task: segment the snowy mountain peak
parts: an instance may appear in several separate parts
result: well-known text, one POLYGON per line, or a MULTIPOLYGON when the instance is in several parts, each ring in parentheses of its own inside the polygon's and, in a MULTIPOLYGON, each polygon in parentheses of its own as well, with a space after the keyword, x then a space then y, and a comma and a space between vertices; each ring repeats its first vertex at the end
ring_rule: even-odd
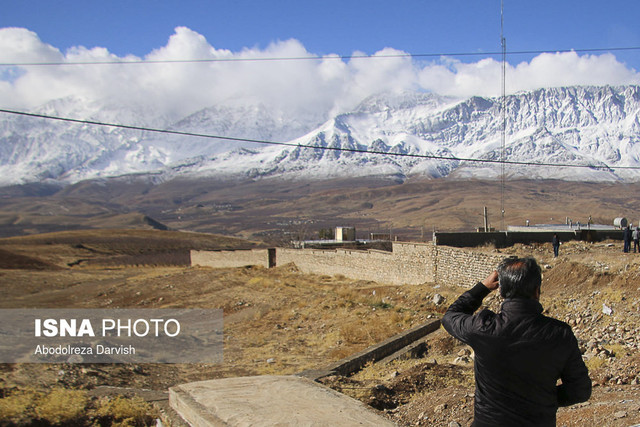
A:
MULTIPOLYGON (((309 113, 304 120, 291 120, 283 111, 272 111, 262 105, 245 106, 231 105, 210 107, 181 118, 163 117, 152 111, 73 98, 55 100, 37 109, 40 114, 168 129, 191 133, 287 143, 291 146, 172 135, 5 115, 0 116, 0 180, 3 185, 47 180, 70 182, 99 177, 146 173, 162 174, 167 180, 174 176, 276 176, 315 178, 373 175, 496 178, 500 172, 500 164, 468 161, 472 159, 495 161, 501 159, 501 99, 474 97, 458 100, 427 93, 378 94, 365 99, 352 111, 341 114, 318 125, 321 113, 309 113)), ((640 86, 605 87, 569 87, 542 89, 510 95, 506 99, 507 126, 505 155, 508 162, 560 164, 564 167, 505 165, 510 176, 588 180, 640 180, 640 86), (603 168, 573 168, 566 165, 598 166, 603 168)))
POLYGON ((355 113, 375 113, 393 110, 397 111, 401 110, 414 109, 418 107, 427 107, 431 109, 436 109, 443 105, 449 104, 456 101, 452 98, 447 98, 433 93, 413 92, 402 92, 398 93, 384 93, 373 95, 363 100, 354 110, 355 113))

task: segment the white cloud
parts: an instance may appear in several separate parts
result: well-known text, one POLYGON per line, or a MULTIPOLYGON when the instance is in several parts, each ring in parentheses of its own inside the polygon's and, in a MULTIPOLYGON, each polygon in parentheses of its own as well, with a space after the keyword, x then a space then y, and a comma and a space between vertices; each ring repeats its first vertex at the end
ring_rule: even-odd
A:
MULTIPOLYGON (((523 62, 514 67, 508 64, 506 70, 505 86, 508 93, 537 89, 547 87, 556 87, 578 85, 611 85, 640 84, 640 74, 617 60, 613 54, 579 56, 576 52, 564 52, 562 53, 543 53, 535 57, 529 62, 523 62)), ((422 88, 446 95, 465 97, 474 95, 487 96, 498 96, 501 92, 502 63, 489 58, 473 63, 466 63, 456 60, 444 58, 439 62, 425 66, 419 73, 419 81, 422 88)))
POLYGON ((593 55, 586 55, 580 56, 574 52, 552 54, 548 53, 541 54, 533 59, 530 63, 523 63, 509 70, 510 77, 514 82, 513 90, 526 90, 549 86, 588 85, 598 85, 607 84, 611 85, 634 84, 640 83, 640 74, 628 68, 611 54, 593 55))
MULTIPOLYGON (((181 116, 211 105, 236 105, 259 104, 278 109, 291 119, 324 118, 331 114, 352 108, 365 97, 382 91, 425 90, 451 96, 464 97, 474 95, 495 96, 500 94, 501 63, 492 59, 482 59, 470 64, 448 57, 427 63, 413 61, 410 57, 393 56, 404 53, 393 49, 384 49, 369 59, 357 58, 345 60, 332 55, 321 57, 310 53, 298 40, 275 41, 264 49, 247 48, 239 52, 213 48, 201 34, 184 27, 177 27, 165 46, 155 49, 143 58, 131 56, 120 58, 101 47, 89 48, 78 46, 63 53, 54 47, 42 42, 35 33, 23 28, 0 28, 0 63, 35 62, 150 61, 216 59, 226 59, 231 61, 186 63, 161 63, 118 65, 80 65, 13 67, 0 68, 0 100, 4 108, 33 108, 50 100, 72 95, 94 100, 125 104, 136 108, 149 106, 159 113, 181 116), (311 58, 306 60, 264 61, 232 61, 238 59, 275 58, 311 58)), ((621 63, 612 54, 584 55, 569 53, 541 54, 530 61, 507 67, 507 91, 512 92, 552 86, 618 84, 640 84, 640 74, 621 63)))

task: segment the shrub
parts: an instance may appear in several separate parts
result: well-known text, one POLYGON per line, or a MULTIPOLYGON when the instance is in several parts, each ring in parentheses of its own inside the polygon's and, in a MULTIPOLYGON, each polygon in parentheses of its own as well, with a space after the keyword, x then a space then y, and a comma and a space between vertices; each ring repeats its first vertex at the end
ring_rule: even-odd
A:
POLYGON ((153 423, 155 412, 151 405, 138 396, 132 398, 128 398, 123 396, 117 396, 117 397, 103 400, 100 405, 97 411, 99 417, 113 421, 111 425, 130 426, 145 426, 153 423))
POLYGON ((37 418, 52 424, 70 423, 72 421, 78 421, 84 415, 88 400, 84 391, 76 390, 54 389, 39 400, 34 412, 37 418))
POLYGON ((0 400, 0 423, 5 423, 5 422, 21 424, 32 415, 34 405, 39 396, 39 395, 34 389, 26 389, 13 392, 0 400))
POLYGON ((606 362, 607 361, 603 358, 599 357, 591 357, 585 361, 585 365, 586 365, 589 372, 593 372, 597 370, 603 366, 606 362))

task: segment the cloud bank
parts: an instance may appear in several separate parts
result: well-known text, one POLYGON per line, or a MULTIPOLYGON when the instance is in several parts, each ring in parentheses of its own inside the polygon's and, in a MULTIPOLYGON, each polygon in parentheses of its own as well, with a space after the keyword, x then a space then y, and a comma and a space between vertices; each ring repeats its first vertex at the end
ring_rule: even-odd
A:
MULTIPOLYGON (((51 100, 71 96, 133 108, 148 108, 161 115, 179 117, 209 106, 242 106, 258 104, 281 111, 293 118, 327 118, 333 114, 351 109, 367 96, 386 91, 422 90, 455 97, 482 96, 498 96, 501 89, 501 63, 489 58, 470 63, 447 57, 427 62, 400 55, 405 53, 388 47, 369 58, 341 59, 334 55, 320 57, 308 51, 295 39, 274 42, 264 49, 249 48, 236 52, 212 47, 203 36, 186 27, 177 27, 165 45, 140 58, 134 56, 118 57, 102 47, 74 47, 64 52, 41 41, 36 33, 23 28, 0 28, 0 63, 9 64, 17 63, 130 62, 135 64, 28 66, 0 66, 0 103, 2 108, 33 109, 51 100), (174 63, 157 61, 198 60, 226 60, 218 62, 174 63), (262 58, 310 58, 309 60, 255 61, 262 58)), ((603 85, 640 84, 640 73, 619 62, 613 54, 585 55, 569 52, 538 55, 529 61, 507 66, 506 88, 509 93, 545 87, 576 85, 603 85)))

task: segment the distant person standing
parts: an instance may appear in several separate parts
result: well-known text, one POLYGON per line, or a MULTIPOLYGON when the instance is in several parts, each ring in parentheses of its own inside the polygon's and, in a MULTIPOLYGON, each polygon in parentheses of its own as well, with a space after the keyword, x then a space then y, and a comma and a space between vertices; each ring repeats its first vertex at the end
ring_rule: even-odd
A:
POLYGON ((636 227, 634 231, 633 229, 632 237, 634 244, 634 252, 635 254, 637 249, 639 253, 640 251, 640 227, 636 227))
POLYGON ((559 252, 560 240, 557 234, 555 234, 553 235, 552 244, 554 253, 554 257, 558 257, 559 252))
POLYGON ((630 252, 631 235, 631 231, 629 226, 627 226, 623 231, 623 240, 624 244, 623 248, 623 252, 626 253, 630 252))

